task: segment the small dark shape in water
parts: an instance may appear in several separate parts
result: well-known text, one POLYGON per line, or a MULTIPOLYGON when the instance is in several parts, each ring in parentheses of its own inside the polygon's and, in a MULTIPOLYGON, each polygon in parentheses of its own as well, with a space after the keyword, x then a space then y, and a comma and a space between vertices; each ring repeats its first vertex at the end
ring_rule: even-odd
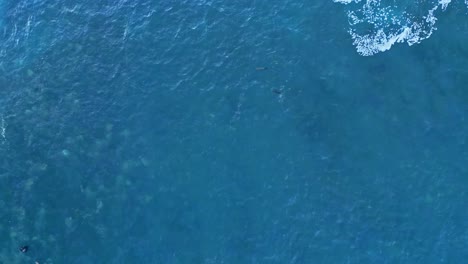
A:
POLYGON ((266 67, 256 67, 256 70, 259 71, 263 71, 269 69, 266 67))
POLYGON ((25 245, 25 246, 20 247, 20 251, 23 253, 26 253, 28 251, 29 247, 30 246, 25 245))
POLYGON ((274 92, 276 94, 281 95, 282 94, 282 90, 278 89, 273 89, 272 92, 274 92))

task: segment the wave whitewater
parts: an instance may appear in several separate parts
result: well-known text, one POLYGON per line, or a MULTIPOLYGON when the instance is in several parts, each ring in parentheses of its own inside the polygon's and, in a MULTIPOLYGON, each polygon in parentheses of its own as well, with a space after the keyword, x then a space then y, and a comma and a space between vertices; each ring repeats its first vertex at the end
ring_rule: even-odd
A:
MULTIPOLYGON (((344 4, 348 7, 347 14, 350 26, 349 31, 355 45, 358 53, 364 56, 369 56, 389 50, 396 43, 406 43, 410 46, 418 43, 430 37, 436 29, 435 25, 437 21, 436 13, 445 10, 451 2, 451 0, 438 0, 426 1, 422 3, 419 1, 411 1, 401 2, 396 5, 394 1, 384 0, 333 0, 334 2, 344 4)), ((465 4, 468 4, 468 0, 465 0, 465 4)))

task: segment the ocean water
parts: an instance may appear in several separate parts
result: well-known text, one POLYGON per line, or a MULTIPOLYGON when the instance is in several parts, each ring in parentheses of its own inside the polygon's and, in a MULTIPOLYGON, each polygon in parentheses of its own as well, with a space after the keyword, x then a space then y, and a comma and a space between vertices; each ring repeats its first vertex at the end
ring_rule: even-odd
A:
POLYGON ((0 11, 0 263, 73 263, 344 263, 465 263, 468 256, 468 71, 468 10, 466 2, 453 0, 402 1, 372 0, 337 1, 263 0, 248 1, 194 0, 123 0, 89 1, 1 0, 0 11), (18 249, 27 244, 29 250, 24 254, 18 249))

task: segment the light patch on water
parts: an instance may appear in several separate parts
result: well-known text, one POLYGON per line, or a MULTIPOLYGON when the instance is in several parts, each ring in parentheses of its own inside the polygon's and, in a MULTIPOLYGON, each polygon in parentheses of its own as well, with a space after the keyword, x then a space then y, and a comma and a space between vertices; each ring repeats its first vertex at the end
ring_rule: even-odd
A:
MULTIPOLYGON (((359 54, 365 56, 369 56, 389 50, 395 43, 405 43, 410 46, 418 43, 430 37, 436 29, 435 25, 437 21, 436 13, 445 11, 452 1, 450 0, 430 0, 423 2, 416 1, 402 2, 396 4, 392 1, 382 0, 333 0, 334 2, 347 5, 347 13, 349 24, 349 29, 348 31, 359 54)), ((468 6, 468 0, 464 1, 468 6)))
POLYGON ((3 141, 6 140, 6 125, 5 120, 3 114, 1 117, 1 129, 0 127, 1 132, 1 136, 3 139, 3 141))
POLYGON ((344 4, 348 4, 354 2, 360 2, 360 0, 332 0, 335 2, 344 4))
POLYGON ((31 25, 33 20, 33 16, 28 16, 28 18, 25 28, 25 38, 28 39, 31 31, 32 29, 31 25))

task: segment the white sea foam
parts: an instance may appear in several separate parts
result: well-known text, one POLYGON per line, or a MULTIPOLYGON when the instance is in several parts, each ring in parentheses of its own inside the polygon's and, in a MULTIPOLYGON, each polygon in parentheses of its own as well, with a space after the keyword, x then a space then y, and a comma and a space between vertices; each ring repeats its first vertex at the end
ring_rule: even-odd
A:
MULTIPOLYGON (((349 32, 357 49, 358 53, 364 56, 369 56, 389 50, 395 43, 406 43, 411 46, 429 38, 436 29, 435 25, 437 21, 436 14, 446 10, 452 1, 450 0, 429 0, 422 2, 418 1, 396 4, 392 1, 382 0, 332 0, 335 2, 347 5, 347 14, 350 28, 349 32)), ((468 6, 468 0, 464 1, 468 6)))
POLYGON ((439 0, 439 4, 441 5, 443 10, 445 10, 447 7, 449 3, 450 5, 451 0, 439 0))

